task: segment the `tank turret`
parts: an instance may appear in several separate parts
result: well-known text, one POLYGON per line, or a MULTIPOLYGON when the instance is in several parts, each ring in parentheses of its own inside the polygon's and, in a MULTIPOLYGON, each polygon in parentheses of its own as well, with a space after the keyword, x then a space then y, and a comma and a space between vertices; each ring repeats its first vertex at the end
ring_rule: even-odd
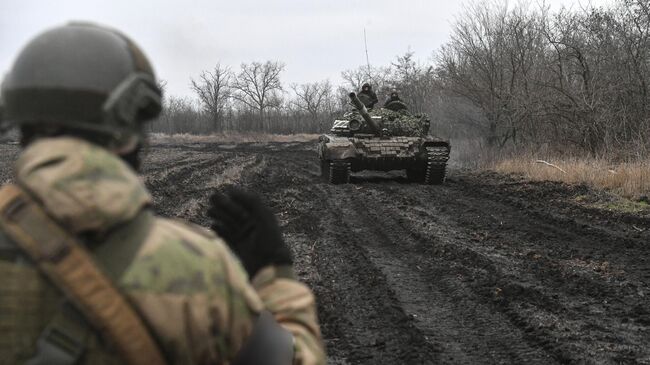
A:
POLYGON ((358 99, 357 95, 352 91, 349 95, 352 103, 359 113, 363 118, 372 130, 374 134, 378 135, 382 135, 382 130, 375 120, 372 119, 363 103, 358 99))

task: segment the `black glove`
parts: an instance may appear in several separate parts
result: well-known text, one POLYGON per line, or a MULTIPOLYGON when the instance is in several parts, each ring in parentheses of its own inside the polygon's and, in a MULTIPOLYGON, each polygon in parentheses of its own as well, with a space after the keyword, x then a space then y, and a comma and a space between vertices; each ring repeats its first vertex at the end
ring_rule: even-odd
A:
POLYGON ((244 267, 251 278, 263 267, 269 265, 293 265, 291 252, 283 240, 279 225, 273 213, 261 200, 257 195, 237 189, 231 188, 224 193, 216 192, 210 197, 210 207, 207 215, 213 219, 212 229, 225 240, 230 247, 239 257, 244 267))

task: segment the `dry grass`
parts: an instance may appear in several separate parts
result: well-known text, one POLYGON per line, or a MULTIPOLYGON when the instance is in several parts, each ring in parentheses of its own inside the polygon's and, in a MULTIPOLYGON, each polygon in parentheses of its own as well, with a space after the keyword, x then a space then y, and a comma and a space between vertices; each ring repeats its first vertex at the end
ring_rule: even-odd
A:
POLYGON ((530 156, 518 156, 504 159, 495 163, 492 168, 499 172, 521 174, 530 179, 535 180, 558 181, 575 184, 582 184, 610 191, 624 197, 637 199, 641 197, 650 195, 650 162, 641 162, 613 164, 607 161, 592 159, 572 159, 568 158, 542 160, 556 166, 551 166, 537 161, 540 159, 530 156))
POLYGON ((451 145, 450 164, 452 167, 476 170, 477 169, 481 169, 487 166, 491 166, 493 161, 501 160, 502 153, 494 148, 489 148, 481 139, 475 138, 464 138, 462 139, 454 139, 450 141, 451 145))
POLYGON ((313 141, 318 139, 318 135, 314 134, 295 134, 289 135, 254 133, 242 133, 231 132, 227 133, 206 135, 180 134, 175 134, 171 135, 159 133, 155 133, 149 134, 150 142, 154 143, 234 143, 232 144, 243 143, 274 142, 306 142, 313 141))

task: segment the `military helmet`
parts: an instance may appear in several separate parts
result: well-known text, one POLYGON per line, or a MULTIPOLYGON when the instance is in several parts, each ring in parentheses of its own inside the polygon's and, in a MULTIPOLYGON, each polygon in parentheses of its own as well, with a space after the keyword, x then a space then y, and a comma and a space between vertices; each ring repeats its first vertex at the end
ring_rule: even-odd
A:
POLYGON ((368 89, 369 90, 371 89, 371 85, 368 83, 364 83, 362 86, 362 90, 368 89))
POLYGON ((62 129, 68 131, 80 132, 84 135, 92 136, 110 149, 117 151, 134 148, 143 138, 143 122, 155 118, 161 111, 161 91, 157 85, 153 70, 145 55, 129 38, 115 30, 87 23, 71 23, 45 32, 34 39, 21 51, 0 89, 4 105, 4 118, 9 126, 28 127, 35 130, 62 129))

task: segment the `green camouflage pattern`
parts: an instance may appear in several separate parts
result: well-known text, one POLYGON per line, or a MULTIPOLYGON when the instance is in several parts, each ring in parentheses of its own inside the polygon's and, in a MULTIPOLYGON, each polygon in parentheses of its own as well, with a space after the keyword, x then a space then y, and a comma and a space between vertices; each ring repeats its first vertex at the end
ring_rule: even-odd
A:
MULTIPOLYGON (((98 263, 134 305, 152 331, 173 364, 229 364, 251 333, 257 315, 264 309, 269 309, 280 324, 295 336, 295 364, 325 364, 325 356, 316 314, 315 299, 310 289, 273 267, 264 268, 251 282, 239 262, 222 240, 204 228, 144 214, 151 199, 136 174, 117 157, 94 145, 74 138, 51 138, 32 144, 20 157, 16 165, 17 181, 41 201, 50 214, 75 232, 107 232, 102 242, 93 252, 98 263)), ((57 292, 34 268, 0 260, 0 274, 7 275, 0 289, 0 326, 4 331, 0 345, 0 359, 15 359, 8 363, 23 363, 33 351, 36 339, 57 309, 59 301, 57 292)), ((88 341, 88 348, 84 364, 105 364, 120 363, 112 352, 94 335, 88 341)))
POLYGON ((135 303, 168 349, 172 349, 178 362, 185 358, 209 358, 217 364, 233 358, 252 329, 254 318, 265 307, 252 286, 248 284, 248 278, 238 261, 221 240, 201 228, 189 226, 172 220, 157 219, 136 256, 119 280, 119 285, 135 303))
POLYGON ((282 326, 293 334, 295 343, 295 353, 294 364, 325 364, 325 357, 316 310, 307 310, 316 307, 315 299, 310 289, 302 283, 282 273, 282 268, 270 266, 261 270, 255 277, 252 282, 266 309, 275 314, 275 318, 282 326))
POLYGON ((137 176, 127 164, 103 148, 79 139, 68 137, 42 139, 32 144, 25 150, 16 163, 15 172, 20 185, 40 198, 46 210, 72 232, 95 231, 108 230, 116 225, 130 220, 145 206, 151 202, 150 196, 137 176))
POLYGON ((411 114, 407 110, 393 111, 383 108, 371 111, 371 115, 377 115, 382 117, 383 126, 388 132, 390 136, 407 137, 424 137, 428 132, 428 119, 425 115, 419 114, 411 114))
MULTIPOLYGON (((380 126, 386 130, 388 136, 411 137, 423 137, 427 135, 429 127, 428 117, 422 114, 412 114, 406 110, 394 111, 383 108, 368 109, 368 114, 372 117, 381 118, 380 126)), ((344 119, 353 120, 351 119, 363 120, 358 111, 354 110, 345 114, 344 119)))

